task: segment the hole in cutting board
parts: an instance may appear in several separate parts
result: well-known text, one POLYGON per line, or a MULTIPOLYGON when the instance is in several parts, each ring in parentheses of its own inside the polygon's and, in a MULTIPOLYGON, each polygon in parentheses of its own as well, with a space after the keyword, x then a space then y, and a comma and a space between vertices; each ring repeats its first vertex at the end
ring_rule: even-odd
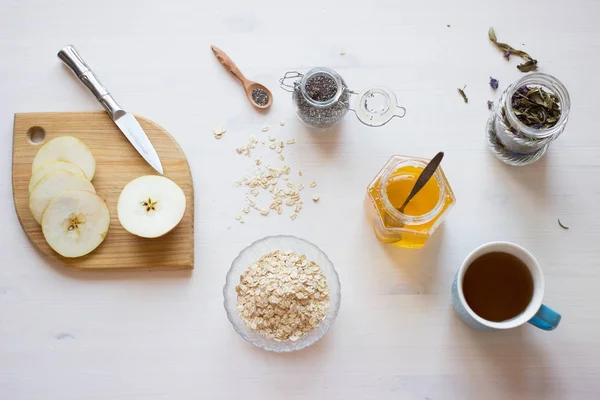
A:
POLYGON ((30 128, 29 128, 27 132, 27 134, 29 141, 33 144, 38 144, 44 141, 46 135, 45 131, 42 127, 38 126, 34 126, 30 128))

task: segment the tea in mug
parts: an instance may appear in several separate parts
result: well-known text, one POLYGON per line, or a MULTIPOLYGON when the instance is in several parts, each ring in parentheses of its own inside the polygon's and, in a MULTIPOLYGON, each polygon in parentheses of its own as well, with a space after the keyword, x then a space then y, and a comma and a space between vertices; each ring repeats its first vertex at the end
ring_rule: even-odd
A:
POLYGON ((463 280, 463 291, 467 304, 477 315, 486 320, 494 322, 502 322, 513 318, 521 314, 531 302, 534 290, 534 282, 530 271, 526 264, 516 256, 503 252, 492 252, 483 255, 473 261, 466 270, 463 280))

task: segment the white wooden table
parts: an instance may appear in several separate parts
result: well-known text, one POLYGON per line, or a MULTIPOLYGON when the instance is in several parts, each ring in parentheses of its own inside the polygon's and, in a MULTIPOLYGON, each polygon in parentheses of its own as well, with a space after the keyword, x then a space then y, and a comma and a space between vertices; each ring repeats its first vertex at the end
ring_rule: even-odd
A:
POLYGON ((600 213, 600 135, 597 127, 600 60, 600 1, 584 0, 553 5, 546 1, 377 1, 373 2, 193 1, 33 1, 3 0, 0 5, 0 125, 2 133, 0 164, 0 206, 4 212, 0 241, 0 399, 170 400, 175 399, 587 399, 600 398, 600 322, 597 315, 600 298, 600 213), (196 263, 194 272, 132 272, 88 273, 61 269, 38 255, 21 230, 13 210, 10 167, 13 113, 32 111, 77 111, 100 109, 95 100, 54 55, 69 42, 76 46, 124 108, 157 121, 174 135, 188 155, 194 177, 196 200, 196 263), (269 354, 247 344, 233 331, 224 313, 221 291, 229 264, 242 248, 258 238, 277 233, 295 234, 320 246, 336 264, 342 282, 342 304, 338 319, 323 340, 305 351, 285 355, 269 354), (456 317, 449 302, 451 280, 462 259, 476 246, 490 240, 510 240, 525 246, 539 258, 546 275, 546 303, 563 314, 562 326, 550 334, 529 326, 495 335, 472 330, 456 317), (512 168, 499 163, 486 148, 483 131, 489 114, 485 102, 521 76, 515 59, 507 63, 487 39, 487 28, 493 24, 500 40, 521 47, 538 59, 542 71, 555 75, 567 86, 572 98, 571 121, 542 161, 525 168, 512 168), (447 152, 443 165, 458 199, 446 222, 423 251, 409 251, 379 245, 364 216, 363 200, 367 184, 393 153, 431 157, 440 150, 447 152), (408 115, 379 129, 366 128, 350 114, 335 132, 319 134, 308 132, 295 118, 289 94, 278 89, 278 79, 288 70, 304 70, 321 65, 336 68, 354 89, 381 84, 394 88, 408 115), (316 206, 310 199, 295 222, 286 217, 251 215, 243 226, 234 220, 243 203, 243 190, 232 186, 250 166, 234 149, 267 124, 280 137, 298 139, 287 155, 291 167, 303 169, 305 182, 316 179, 321 200, 316 206), (274 92, 276 102, 268 114, 258 114, 246 101, 240 86, 220 67, 208 47, 212 43, 224 49, 251 79, 266 83, 274 92), (229 129, 217 142, 210 131, 224 122, 229 129), (487 84, 490 75, 500 80, 501 89, 494 93, 487 84), (470 104, 463 104, 455 88, 465 85, 470 104), (557 225, 558 217, 572 229, 565 231, 557 225))

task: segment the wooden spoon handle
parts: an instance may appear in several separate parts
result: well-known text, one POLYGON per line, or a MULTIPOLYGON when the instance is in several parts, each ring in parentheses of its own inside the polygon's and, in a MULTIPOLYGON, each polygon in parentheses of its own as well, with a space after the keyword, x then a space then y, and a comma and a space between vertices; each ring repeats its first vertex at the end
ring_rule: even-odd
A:
POLYGON ((405 208, 412 199, 425 185, 435 173, 442 160, 444 156, 444 152, 439 152, 432 160, 428 163, 419 176, 413 188, 405 201, 399 209, 400 212, 404 212, 405 208))
POLYGON ((247 79, 227 54, 215 46, 211 45, 211 48, 219 62, 230 72, 239 79, 242 84, 246 87, 247 79))

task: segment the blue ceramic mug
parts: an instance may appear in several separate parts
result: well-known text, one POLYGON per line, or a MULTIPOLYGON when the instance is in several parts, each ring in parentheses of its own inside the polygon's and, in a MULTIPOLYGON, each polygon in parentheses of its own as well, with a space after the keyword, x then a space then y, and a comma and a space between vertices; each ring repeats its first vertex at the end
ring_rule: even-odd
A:
POLYGON ((545 288, 544 277, 540 266, 536 259, 525 249, 515 244, 507 242, 490 242, 479 247, 470 253, 463 262, 456 275, 452 288, 452 302, 457 313, 467 324, 474 328, 494 331, 515 328, 528 322, 538 328, 549 331, 554 329, 558 326, 562 315, 542 304, 545 288), (488 321, 475 313, 466 302, 463 290, 463 280, 466 272, 475 259, 492 252, 504 252, 515 256, 525 263, 533 277, 534 289, 532 298, 529 304, 522 313, 511 319, 499 322, 488 321))

